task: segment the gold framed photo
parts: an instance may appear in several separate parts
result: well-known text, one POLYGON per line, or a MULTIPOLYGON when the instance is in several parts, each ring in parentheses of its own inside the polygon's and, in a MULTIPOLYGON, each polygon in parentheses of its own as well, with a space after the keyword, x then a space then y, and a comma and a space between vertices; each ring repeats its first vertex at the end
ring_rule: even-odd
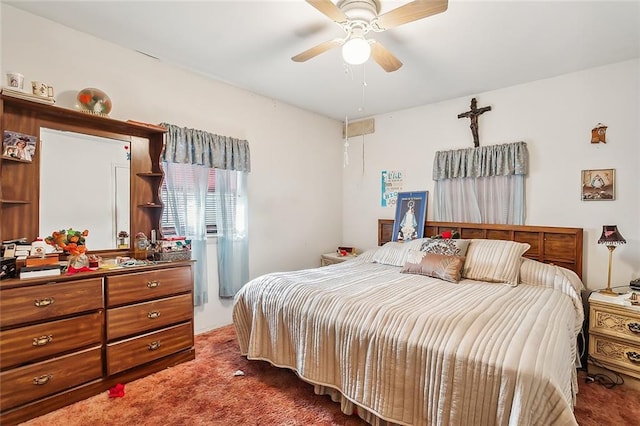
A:
POLYGON ((583 201, 608 201, 615 200, 615 169, 593 169, 589 170, 582 170, 581 175, 581 197, 583 201))

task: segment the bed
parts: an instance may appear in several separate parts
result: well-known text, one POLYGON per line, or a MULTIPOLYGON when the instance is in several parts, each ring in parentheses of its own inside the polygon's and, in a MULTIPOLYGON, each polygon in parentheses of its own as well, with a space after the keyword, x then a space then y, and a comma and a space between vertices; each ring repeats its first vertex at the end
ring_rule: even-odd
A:
POLYGON ((576 367, 579 363, 576 338, 582 326, 583 316, 581 296, 582 230, 577 228, 489 225, 427 222, 425 236, 452 229, 460 232, 460 240, 421 239, 407 243, 388 242, 387 228, 393 221, 378 221, 379 247, 368 251, 354 259, 326 267, 262 275, 246 284, 235 297, 233 317, 241 353, 251 359, 268 361, 273 365, 294 370, 300 378, 314 385, 316 393, 330 395, 346 414, 355 413, 373 425, 553 425, 576 424, 573 409, 577 390, 576 367), (439 252, 443 248, 464 249, 464 255, 439 252))

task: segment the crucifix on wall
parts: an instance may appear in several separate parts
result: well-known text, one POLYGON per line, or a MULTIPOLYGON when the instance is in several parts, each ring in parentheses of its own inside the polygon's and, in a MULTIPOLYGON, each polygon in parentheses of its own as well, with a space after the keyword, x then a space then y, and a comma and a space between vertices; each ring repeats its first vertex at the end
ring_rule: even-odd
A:
POLYGON ((476 98, 472 98, 470 108, 470 110, 466 112, 458 114, 458 118, 469 118, 471 122, 470 125, 471 130, 475 147, 479 147, 478 124, 478 116, 486 112, 491 110, 491 106, 477 108, 477 102, 476 98))

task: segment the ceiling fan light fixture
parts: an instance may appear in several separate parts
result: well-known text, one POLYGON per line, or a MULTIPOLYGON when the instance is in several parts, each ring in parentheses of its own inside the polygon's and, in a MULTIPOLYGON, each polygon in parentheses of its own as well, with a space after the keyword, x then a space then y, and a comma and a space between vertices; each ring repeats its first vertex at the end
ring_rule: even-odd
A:
POLYGON ((368 41, 363 37, 352 37, 342 46, 342 55, 345 62, 352 65, 359 65, 365 63, 369 59, 371 52, 371 47, 368 41))

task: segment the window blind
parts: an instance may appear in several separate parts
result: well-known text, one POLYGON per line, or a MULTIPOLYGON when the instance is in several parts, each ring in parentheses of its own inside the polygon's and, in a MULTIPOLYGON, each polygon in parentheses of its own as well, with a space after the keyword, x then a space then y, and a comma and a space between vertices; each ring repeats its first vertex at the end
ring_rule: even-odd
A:
MULTIPOLYGON (((195 204, 196 194, 194 190, 195 186, 193 175, 189 169, 195 166, 185 165, 176 171, 175 181, 175 187, 169 188, 165 179, 161 187, 161 198, 166 205, 166 200, 175 199, 178 204, 176 209, 163 209, 161 224, 162 232, 164 236, 177 236, 175 224, 177 219, 183 223, 190 222, 188 216, 193 209, 195 204), (173 197, 172 194, 183 194, 179 197, 173 197), (174 212, 177 212, 178 218, 174 217, 174 212)), ((217 235, 216 217, 217 213, 217 205, 215 191, 215 169, 209 169, 208 181, 205 205, 205 222, 208 235, 217 235)))

